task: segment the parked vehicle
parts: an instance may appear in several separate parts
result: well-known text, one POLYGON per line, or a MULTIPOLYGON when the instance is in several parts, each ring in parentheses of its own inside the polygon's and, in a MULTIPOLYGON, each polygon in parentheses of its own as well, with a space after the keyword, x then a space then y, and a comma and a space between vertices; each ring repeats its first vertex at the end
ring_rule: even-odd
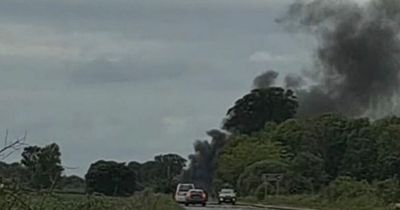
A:
POLYGON ((222 189, 218 194, 218 202, 219 204, 224 203, 230 203, 234 206, 237 200, 236 194, 234 190, 232 189, 222 189))
POLYGON ((203 190, 199 189, 192 189, 191 191, 190 189, 186 196, 186 200, 185 205, 187 206, 190 204, 196 205, 197 204, 201 204, 202 206, 206 206, 207 200, 207 196, 205 192, 203 190))
POLYGON ((195 187, 194 184, 186 183, 179 183, 176 189, 174 198, 176 202, 181 203, 185 203, 186 201, 186 196, 189 191, 196 188, 195 187))

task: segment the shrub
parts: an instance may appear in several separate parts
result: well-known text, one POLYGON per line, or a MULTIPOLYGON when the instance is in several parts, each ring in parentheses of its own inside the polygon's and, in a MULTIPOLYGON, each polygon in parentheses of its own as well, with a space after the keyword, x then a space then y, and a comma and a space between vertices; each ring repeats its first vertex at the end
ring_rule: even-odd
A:
POLYGON ((378 196, 378 192, 376 188, 372 185, 365 181, 358 181, 353 179, 349 177, 339 177, 330 184, 322 195, 324 199, 325 198, 331 203, 341 209, 354 209, 355 206, 359 209, 374 209, 375 207, 384 206, 384 201, 378 196))

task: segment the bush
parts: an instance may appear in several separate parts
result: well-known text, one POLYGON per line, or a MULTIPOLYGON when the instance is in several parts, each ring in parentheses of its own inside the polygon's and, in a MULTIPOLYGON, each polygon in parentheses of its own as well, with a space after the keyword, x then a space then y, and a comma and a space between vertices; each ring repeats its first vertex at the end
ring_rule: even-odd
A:
POLYGON ((140 194, 127 198, 115 197, 93 196, 60 194, 56 194, 51 192, 39 193, 30 193, 7 189, 0 189, 0 209, 25 210, 122 210, 120 209, 129 210, 184 210, 172 200, 165 195, 153 194, 149 192, 140 194))
POLYGON ((374 185, 376 186, 377 192, 381 199, 387 204, 395 203, 399 201, 400 199, 400 190, 399 181, 395 179, 387 179, 387 180, 375 182, 374 185))
MULTIPOLYGON (((287 169, 287 165, 281 161, 269 160, 265 160, 263 161, 259 161, 252 164, 246 168, 240 176, 237 182, 237 189, 243 196, 249 195, 260 194, 264 194, 264 187, 261 178, 264 173, 282 173, 284 174, 287 169)), ((271 186, 268 191, 270 194, 273 190, 274 193, 277 190, 271 186)), ((283 188, 280 190, 284 190, 283 188)))
POLYGON ((359 209, 373 209, 377 207, 385 206, 382 198, 378 196, 378 190, 372 185, 365 181, 357 181, 349 177, 339 177, 330 184, 322 195, 322 196, 328 200, 328 202, 337 207, 344 210, 347 209, 353 209, 356 207, 359 209))

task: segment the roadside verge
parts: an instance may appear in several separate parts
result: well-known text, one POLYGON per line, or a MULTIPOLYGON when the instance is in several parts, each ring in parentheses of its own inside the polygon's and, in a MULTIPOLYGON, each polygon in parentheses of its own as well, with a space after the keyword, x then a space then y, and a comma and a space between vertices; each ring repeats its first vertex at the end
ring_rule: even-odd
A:
POLYGON ((269 205, 259 204, 245 203, 239 202, 241 203, 237 203, 237 205, 242 206, 247 206, 259 208, 264 208, 276 210, 316 210, 318 209, 302 208, 293 207, 283 206, 269 205))

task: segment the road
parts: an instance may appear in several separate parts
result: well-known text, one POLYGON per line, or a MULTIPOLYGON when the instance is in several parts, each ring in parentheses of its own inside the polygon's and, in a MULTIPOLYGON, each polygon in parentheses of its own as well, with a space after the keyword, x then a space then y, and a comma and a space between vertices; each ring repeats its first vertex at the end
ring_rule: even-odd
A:
POLYGON ((208 205, 205 207, 197 206, 193 206, 185 207, 186 210, 257 210, 255 209, 262 210, 268 210, 266 209, 255 208, 249 207, 238 206, 226 205, 208 205))

